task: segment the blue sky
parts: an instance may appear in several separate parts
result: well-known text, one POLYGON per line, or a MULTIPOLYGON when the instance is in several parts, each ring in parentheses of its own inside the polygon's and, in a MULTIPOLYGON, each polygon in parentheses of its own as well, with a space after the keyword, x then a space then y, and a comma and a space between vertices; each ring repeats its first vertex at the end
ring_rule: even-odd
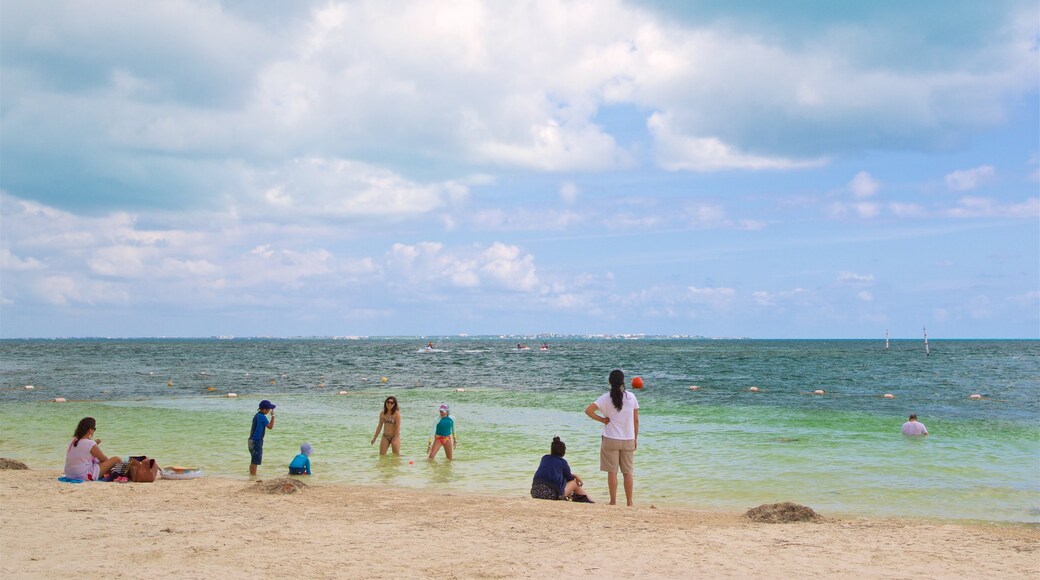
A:
POLYGON ((632 333, 783 338, 919 337, 924 324, 933 338, 1040 338, 1040 11, 1035 1, 957 2, 616 2, 182 2, 5 2, 0 9, 0 337, 119 336, 299 336, 556 333, 632 333))

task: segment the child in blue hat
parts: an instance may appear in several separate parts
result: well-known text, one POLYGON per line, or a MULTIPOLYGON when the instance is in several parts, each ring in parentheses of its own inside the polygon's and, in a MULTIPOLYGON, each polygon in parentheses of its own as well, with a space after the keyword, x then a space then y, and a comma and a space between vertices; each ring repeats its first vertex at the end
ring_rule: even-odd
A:
POLYGON ((303 443, 300 447, 300 453, 293 459, 289 465, 289 475, 311 475, 311 469, 309 457, 313 451, 312 446, 308 443, 303 443))
POLYGON ((254 477, 257 473, 257 467, 262 461, 264 434, 265 436, 266 430, 274 428, 274 410, 276 405, 267 400, 262 400, 259 405, 259 408, 252 421, 248 446, 251 457, 250 470, 250 475, 254 477))

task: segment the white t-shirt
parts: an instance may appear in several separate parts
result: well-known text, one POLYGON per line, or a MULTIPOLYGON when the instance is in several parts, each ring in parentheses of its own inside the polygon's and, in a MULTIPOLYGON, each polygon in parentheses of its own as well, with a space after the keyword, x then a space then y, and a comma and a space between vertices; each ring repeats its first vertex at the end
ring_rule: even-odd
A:
POLYGON ((927 435, 928 433, 924 424, 918 421, 906 421, 902 427, 902 434, 910 436, 927 435))
POLYGON ((621 412, 616 409, 608 391, 595 400, 595 404, 603 415, 611 421, 603 427, 603 436, 613 439, 622 440, 635 440, 634 410, 640 408, 635 395, 627 391, 623 391, 623 402, 621 412))
POLYGON ((74 479, 87 480, 89 473, 94 480, 98 479, 99 473, 99 468, 98 461, 91 453, 92 448, 96 445, 96 442, 90 439, 80 439, 77 445, 73 446, 71 442, 68 448, 64 470, 66 478, 74 479))

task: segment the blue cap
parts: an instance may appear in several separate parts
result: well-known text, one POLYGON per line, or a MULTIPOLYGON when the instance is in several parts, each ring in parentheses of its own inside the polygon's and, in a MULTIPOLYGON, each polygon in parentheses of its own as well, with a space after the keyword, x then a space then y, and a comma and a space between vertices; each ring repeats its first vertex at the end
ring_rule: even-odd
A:
POLYGON ((313 450, 311 444, 307 443, 303 443, 300 447, 300 449, 301 453, 307 456, 311 455, 313 450))
POLYGON ((262 400, 259 404, 259 409, 272 409, 276 408, 276 405, 265 399, 266 400, 262 400))

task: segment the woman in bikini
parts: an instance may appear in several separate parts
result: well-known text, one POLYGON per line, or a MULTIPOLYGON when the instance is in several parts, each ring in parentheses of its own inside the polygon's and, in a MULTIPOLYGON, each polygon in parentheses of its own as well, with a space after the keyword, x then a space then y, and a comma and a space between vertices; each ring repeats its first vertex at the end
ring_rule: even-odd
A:
POLYGON ((393 454, 400 455, 400 446, 401 440, 400 436, 401 422, 401 418, 396 397, 390 396, 385 400, 383 409, 379 416, 377 428, 370 444, 374 444, 376 440, 380 438, 380 433, 382 430, 382 437, 380 441, 380 455, 386 455, 388 448, 392 447, 393 454))

